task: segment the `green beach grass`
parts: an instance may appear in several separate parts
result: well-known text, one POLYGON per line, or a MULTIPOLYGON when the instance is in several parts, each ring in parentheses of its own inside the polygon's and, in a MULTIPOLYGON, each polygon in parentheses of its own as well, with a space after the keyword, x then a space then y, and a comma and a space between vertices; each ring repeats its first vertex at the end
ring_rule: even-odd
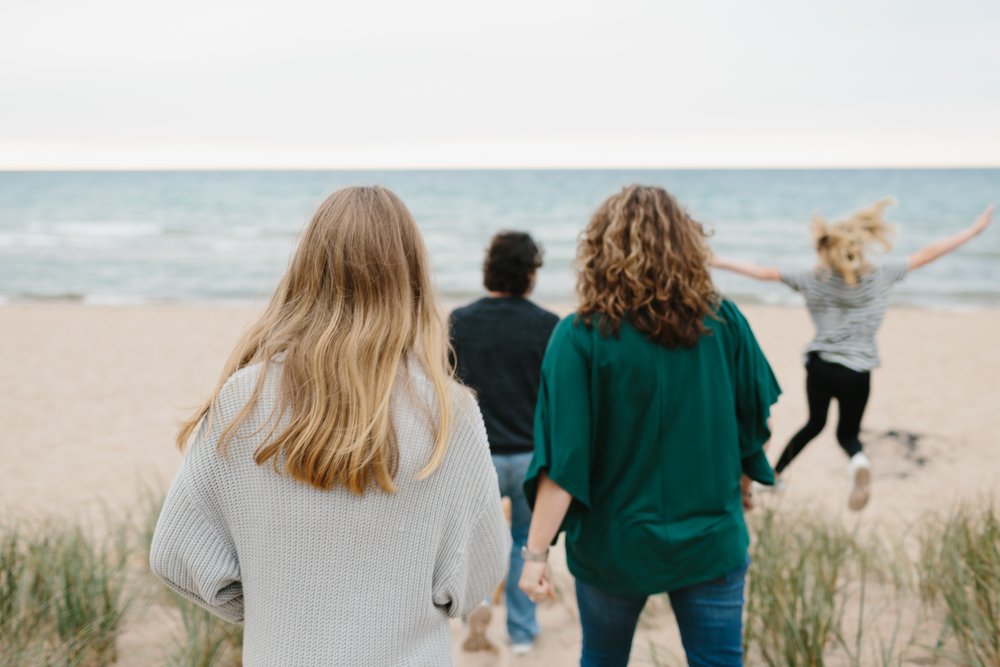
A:
POLYGON ((133 598, 126 587, 130 549, 128 532, 124 524, 110 531, 99 540, 79 527, 53 523, 31 529, 8 527, 0 528, 0 644, 4 665, 62 665, 87 666, 113 663, 117 655, 116 642, 133 598))
MULTIPOLYGON (((748 664, 788 667, 887 666, 922 664, 994 667, 1000 663, 1000 514, 991 501, 926 517, 907 531, 883 531, 846 526, 840 518, 763 507, 750 515, 753 561, 747 583, 744 637, 748 664)), ((88 667, 115 662, 119 636, 132 613, 155 606, 174 621, 164 627, 161 664, 188 667, 239 665, 243 626, 228 624, 160 585, 148 570, 148 548, 163 494, 146 492, 137 517, 111 521, 101 532, 59 522, 0 526, 0 664, 21 667, 40 665, 88 667)), ((633 657, 638 664, 679 665, 678 652, 650 642, 646 648, 638 643, 633 657)), ((647 633, 672 620, 665 595, 652 599, 641 623, 647 633)))
MULTIPOLYGON (((976 505, 962 505, 941 515, 925 517, 920 524, 899 532, 847 527, 839 518, 763 508, 750 515, 752 564, 747 581, 744 633, 746 664, 773 667, 883 667, 924 664, 987 667, 1000 666, 1000 516, 992 500, 976 505)), ((671 652, 651 641, 642 656, 643 649, 633 651, 633 662, 663 666, 684 664, 671 652)), ((644 627, 671 622, 667 597, 659 595, 651 613, 644 614, 644 627)))

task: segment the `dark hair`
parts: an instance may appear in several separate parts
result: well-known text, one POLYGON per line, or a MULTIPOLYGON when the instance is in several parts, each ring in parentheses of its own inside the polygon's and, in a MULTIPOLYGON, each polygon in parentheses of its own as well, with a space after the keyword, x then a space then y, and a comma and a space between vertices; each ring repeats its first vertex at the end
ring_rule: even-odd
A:
POLYGON ((504 231, 496 234, 492 239, 483 264, 484 285, 488 290, 521 296, 527 292, 531 284, 531 276, 542 264, 542 249, 526 232, 504 231))

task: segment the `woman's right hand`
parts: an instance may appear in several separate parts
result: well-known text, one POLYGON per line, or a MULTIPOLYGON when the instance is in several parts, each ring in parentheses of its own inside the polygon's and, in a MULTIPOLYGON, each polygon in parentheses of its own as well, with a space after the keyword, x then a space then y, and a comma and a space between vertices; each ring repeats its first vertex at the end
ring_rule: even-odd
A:
POLYGON ((537 603, 555 597, 555 593, 551 580, 551 572, 546 562, 524 561, 519 583, 519 587, 532 601, 537 603))
POLYGON ((992 215, 995 209, 995 205, 990 205, 977 217, 972 226, 972 230, 975 235, 982 233, 992 222, 992 215))
POLYGON ((978 216, 972 225, 948 237, 934 241, 911 254, 908 258, 909 269, 914 270, 924 266, 940 257, 953 251, 981 233, 991 224, 994 206, 990 205, 978 216))

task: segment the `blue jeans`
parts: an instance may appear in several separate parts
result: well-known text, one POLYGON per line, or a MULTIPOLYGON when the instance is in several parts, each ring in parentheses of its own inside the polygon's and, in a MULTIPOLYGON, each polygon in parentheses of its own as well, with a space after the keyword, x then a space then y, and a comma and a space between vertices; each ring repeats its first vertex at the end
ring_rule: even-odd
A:
POLYGON ((532 452, 514 454, 493 454, 492 459, 497 473, 501 496, 509 497, 511 504, 511 523, 512 545, 509 570, 506 582, 505 597, 507 612, 507 628, 511 643, 531 643, 539 631, 535 610, 535 604, 517 587, 523 566, 521 548, 526 544, 531 518, 531 512, 523 491, 523 484, 532 456, 532 452))
MULTIPOLYGON (((746 564, 717 579, 671 591, 669 597, 680 632, 689 667, 742 667, 742 613, 746 564)), ((581 667, 625 667, 628 663, 636 625, 647 598, 622 596, 605 592, 578 580, 576 587, 583 637, 581 667)))

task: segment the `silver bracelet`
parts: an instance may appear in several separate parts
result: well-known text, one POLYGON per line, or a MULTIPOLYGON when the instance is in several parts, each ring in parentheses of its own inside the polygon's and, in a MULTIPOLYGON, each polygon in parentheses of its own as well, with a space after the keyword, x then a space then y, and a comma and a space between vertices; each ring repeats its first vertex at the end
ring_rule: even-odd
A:
POLYGON ((549 551, 547 547, 544 552, 535 552, 528 549, 527 546, 522 546, 521 553, 523 560, 530 562, 538 562, 543 563, 547 562, 549 551))

